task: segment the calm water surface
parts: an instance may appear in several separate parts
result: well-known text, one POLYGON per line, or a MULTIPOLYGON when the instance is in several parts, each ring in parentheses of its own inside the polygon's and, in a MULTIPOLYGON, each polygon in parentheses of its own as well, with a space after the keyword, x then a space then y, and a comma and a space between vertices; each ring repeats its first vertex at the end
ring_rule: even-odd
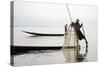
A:
MULTIPOLYGON (((89 44, 87 45, 89 45, 88 49, 86 49, 84 41, 85 40, 81 41, 80 40, 81 48, 80 50, 75 49, 57 50, 44 50, 30 51, 27 53, 20 54, 18 55, 14 55, 14 65, 17 66, 32 65, 50 64, 66 63, 80 62, 95 61, 97 60, 97 44, 95 40, 96 39, 91 39, 91 37, 90 32, 85 36, 87 36, 89 44)), ((24 33, 25 32, 21 32, 24 30, 25 31, 31 31, 43 33, 64 33, 64 28, 43 28, 45 27, 41 28, 25 27, 15 27, 14 30, 14 45, 19 46, 63 46, 64 42, 64 36, 43 36, 39 37, 41 36, 35 37, 35 36, 33 37, 32 35, 24 33)))

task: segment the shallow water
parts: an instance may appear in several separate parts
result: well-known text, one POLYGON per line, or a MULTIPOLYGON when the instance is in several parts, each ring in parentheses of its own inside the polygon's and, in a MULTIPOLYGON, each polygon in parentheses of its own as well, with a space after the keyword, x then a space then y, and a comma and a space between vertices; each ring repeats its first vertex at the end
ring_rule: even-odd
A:
MULTIPOLYGON (((86 49, 85 45, 84 40, 80 41, 81 49, 79 50, 75 49, 55 50, 44 50, 30 51, 26 53, 23 53, 18 55, 14 55, 14 65, 17 66, 31 65, 35 65, 50 64, 66 63, 82 62, 92 61, 96 61, 97 59, 97 44, 95 40, 96 39, 91 39, 91 36, 86 37, 88 38, 88 42, 89 42, 87 50, 86 49)), ((19 46, 63 46, 64 42, 64 36, 43 36, 33 37, 32 35, 24 33, 23 31, 22 33, 23 30, 28 31, 43 32, 48 33, 49 30, 49 33, 52 33, 53 30, 53 33, 59 33, 63 32, 64 34, 64 32, 63 28, 40 28, 24 27, 15 27, 14 30, 14 45, 19 46)), ((91 33, 86 34, 88 35, 91 33)))
MULTIPOLYGON (((80 54, 78 53, 81 52, 74 49, 68 49, 66 50, 47 50, 35 51, 31 51, 28 53, 24 53, 20 55, 15 55, 14 58, 14 65, 16 66, 31 65, 37 65, 52 64, 56 64, 61 63, 59 64, 63 63, 67 63, 82 62, 86 62, 87 60, 86 56, 82 57, 81 57, 80 61, 77 57, 79 57, 77 56, 82 54, 80 54)), ((82 56, 83 55, 84 55, 83 53, 82 56)))

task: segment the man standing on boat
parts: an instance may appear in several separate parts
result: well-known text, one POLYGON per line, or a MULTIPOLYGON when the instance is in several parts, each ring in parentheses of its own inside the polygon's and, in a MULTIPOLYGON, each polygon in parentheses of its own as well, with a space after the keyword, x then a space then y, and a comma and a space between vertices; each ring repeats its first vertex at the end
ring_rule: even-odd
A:
POLYGON ((75 23, 73 22, 72 21, 71 26, 74 26, 75 30, 79 40, 80 40, 84 39, 86 43, 86 47, 88 47, 87 43, 88 44, 86 37, 82 34, 82 33, 80 29, 83 25, 82 23, 80 26, 79 22, 79 18, 78 20, 77 18, 75 23))

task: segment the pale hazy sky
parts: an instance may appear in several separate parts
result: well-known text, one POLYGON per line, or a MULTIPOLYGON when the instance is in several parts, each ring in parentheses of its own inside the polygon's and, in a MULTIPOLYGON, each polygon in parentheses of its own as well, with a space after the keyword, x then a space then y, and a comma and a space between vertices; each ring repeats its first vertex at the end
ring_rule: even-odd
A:
MULTIPOLYGON (((34 26, 32 27, 37 26, 64 26, 65 23, 68 23, 69 25, 70 21, 68 10, 66 6, 66 4, 61 4, 47 3, 31 2, 15 1, 14 4, 14 25, 17 26, 34 26)), ((97 18, 97 15, 95 14, 97 11, 96 6, 92 6, 76 5, 69 5, 69 8, 73 21, 78 18, 82 21, 84 22, 85 21, 88 19, 92 19, 92 20, 97 18)))

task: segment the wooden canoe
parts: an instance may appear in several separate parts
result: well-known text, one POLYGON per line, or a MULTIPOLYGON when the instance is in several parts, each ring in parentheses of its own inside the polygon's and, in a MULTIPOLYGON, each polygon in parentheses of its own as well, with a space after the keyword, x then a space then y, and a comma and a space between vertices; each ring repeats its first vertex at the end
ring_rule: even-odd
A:
POLYGON ((22 32, 26 33, 38 36, 64 36, 66 34, 50 34, 40 33, 30 32, 24 31, 22 32))

